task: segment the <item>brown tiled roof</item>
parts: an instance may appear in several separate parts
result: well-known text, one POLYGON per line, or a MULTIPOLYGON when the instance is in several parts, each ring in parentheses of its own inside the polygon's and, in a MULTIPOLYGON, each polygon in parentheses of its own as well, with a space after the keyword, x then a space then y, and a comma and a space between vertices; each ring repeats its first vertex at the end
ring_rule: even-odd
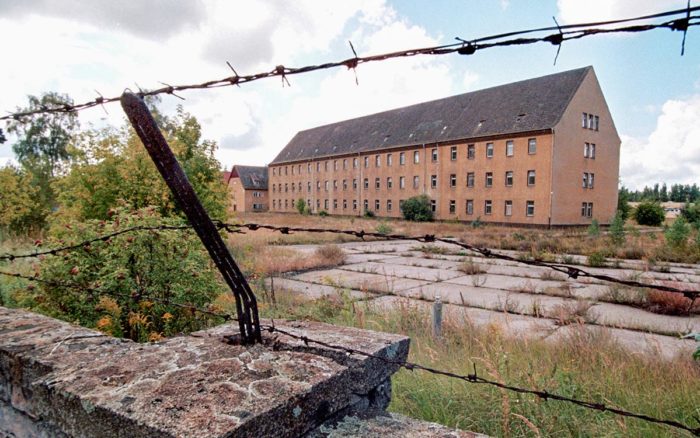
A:
POLYGON ((482 137, 501 134, 534 131, 552 128, 556 125, 587 73, 593 70, 591 66, 467 93, 330 124, 298 132, 272 162, 273 164, 326 156, 354 153, 396 147, 482 137))
POLYGON ((234 165, 231 172, 231 178, 239 177, 242 185, 245 189, 264 190, 268 190, 268 168, 264 166, 252 166, 234 165))

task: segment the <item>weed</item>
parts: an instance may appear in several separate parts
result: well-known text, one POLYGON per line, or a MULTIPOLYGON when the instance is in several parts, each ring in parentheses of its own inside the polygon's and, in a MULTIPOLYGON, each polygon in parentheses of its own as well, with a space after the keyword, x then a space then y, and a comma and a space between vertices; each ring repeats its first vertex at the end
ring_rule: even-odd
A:
POLYGON ((575 300, 555 306, 552 310, 556 325, 562 326, 574 324, 582 324, 595 322, 595 317, 589 314, 590 309, 594 305, 590 302, 585 300, 575 300))
POLYGON ((329 245, 324 245, 317 248, 315 254, 322 260, 326 261, 330 265, 335 266, 340 265, 344 263, 346 259, 346 254, 340 247, 336 245, 331 244, 329 245))
POLYGON ((471 257, 469 257, 456 268, 467 275, 476 275, 488 272, 479 264, 473 261, 471 257))
POLYGON ((605 255, 601 252, 594 252, 588 256, 588 266, 595 267, 601 267, 605 266, 605 262, 606 260, 605 255))
POLYGON ((391 233, 393 230, 392 228, 387 221, 381 221, 376 227, 376 232, 382 235, 386 235, 391 233))

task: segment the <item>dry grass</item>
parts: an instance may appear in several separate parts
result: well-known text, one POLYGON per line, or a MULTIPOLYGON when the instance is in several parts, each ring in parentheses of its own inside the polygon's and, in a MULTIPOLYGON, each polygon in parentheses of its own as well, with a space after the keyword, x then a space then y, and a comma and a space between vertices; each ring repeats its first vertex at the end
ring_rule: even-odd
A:
POLYGON ((468 256, 456 269, 467 275, 476 275, 488 272, 480 263, 474 262, 472 258, 468 256))
POLYGON ((552 311, 552 316, 555 320, 555 323, 560 326, 564 326, 574 324, 582 324, 595 322, 595 317, 590 314, 590 310, 593 305, 591 302, 584 300, 577 300, 560 304, 554 307, 552 311))

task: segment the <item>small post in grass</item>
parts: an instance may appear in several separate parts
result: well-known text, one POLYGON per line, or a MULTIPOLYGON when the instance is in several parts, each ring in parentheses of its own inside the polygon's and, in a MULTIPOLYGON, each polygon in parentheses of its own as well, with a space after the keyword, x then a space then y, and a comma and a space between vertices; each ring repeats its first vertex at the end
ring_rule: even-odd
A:
POLYGON ((434 338, 438 339, 441 337, 442 325, 442 303, 439 295, 436 295, 434 303, 432 309, 432 331, 434 338))

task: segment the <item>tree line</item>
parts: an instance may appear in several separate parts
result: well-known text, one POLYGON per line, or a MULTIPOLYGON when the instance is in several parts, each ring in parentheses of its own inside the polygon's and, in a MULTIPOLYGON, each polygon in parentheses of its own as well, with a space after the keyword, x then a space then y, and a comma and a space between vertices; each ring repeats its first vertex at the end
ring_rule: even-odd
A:
POLYGON ((674 202, 693 203, 700 201, 700 188, 697 183, 689 184, 672 184, 669 189, 666 183, 655 183, 652 187, 646 186, 641 190, 630 190, 623 186, 620 189, 620 196, 625 198, 630 202, 652 201, 661 202, 666 202, 670 201, 674 202))

